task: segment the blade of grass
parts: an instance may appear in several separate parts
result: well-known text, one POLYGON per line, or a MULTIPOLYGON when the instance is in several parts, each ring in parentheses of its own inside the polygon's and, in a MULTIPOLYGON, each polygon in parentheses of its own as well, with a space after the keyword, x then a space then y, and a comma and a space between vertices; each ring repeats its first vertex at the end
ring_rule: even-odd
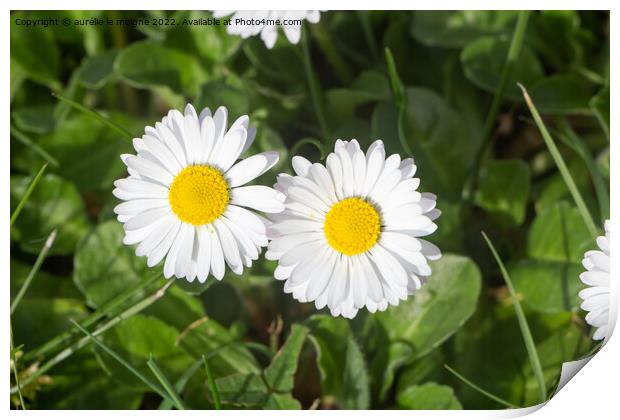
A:
POLYGON ((125 360, 117 353, 95 337, 71 318, 70 321, 95 345, 103 350, 137 377, 146 385, 163 398, 168 399, 172 398, 165 391, 125 360))
POLYGON ((40 169, 28 187, 20 201, 15 209, 12 214, 10 220, 10 226, 12 227, 15 221, 21 212, 25 204, 39 182, 49 163, 45 163, 40 169))
MULTIPOLYGON (((151 295, 127 309, 120 314, 110 319, 95 330, 92 334, 95 337, 110 329, 122 321, 140 312, 164 296, 165 292, 174 282, 174 277, 166 282, 164 286, 151 295)), ((42 365, 30 376, 21 385, 26 386, 58 364, 60 363, 84 347, 89 341, 88 336, 83 338, 65 348, 58 353, 42 365)), ((11 394, 17 393, 17 387, 11 388, 11 394)))
POLYGON ((472 165, 465 183, 462 196, 466 201, 471 202, 472 197, 478 181, 479 173, 483 158, 490 144, 497 118, 507 85, 513 70, 515 64, 520 56, 529 18, 530 11, 523 10, 519 12, 516 26, 512 38, 497 88, 493 97, 489 111, 483 127, 482 136, 482 140, 479 146, 472 165))
POLYGON ((17 364, 15 352, 13 336, 12 327, 12 322, 10 322, 10 347, 13 371, 14 376, 18 395, 19 397, 21 408, 26 411, 26 408, 21 390, 21 386, 17 369, 17 364))
MULTIPOLYGON (((178 394, 182 393, 186 386, 189 381, 202 365, 202 359, 197 359, 192 366, 190 366, 176 382, 174 386, 175 390, 178 394)), ((158 410, 167 410, 173 408, 173 402, 170 400, 164 400, 159 404, 158 410)))
MULTIPOLYGON (((131 296, 138 291, 145 289, 157 280, 161 279, 161 273, 156 273, 148 277, 137 283, 132 287, 125 290, 99 307, 96 311, 92 313, 82 321, 82 326, 88 328, 97 322, 102 318, 107 315, 113 318, 119 314, 115 311, 124 305, 131 296)), ((73 329, 64 332, 58 335, 39 347, 25 354, 22 358, 26 361, 30 361, 41 357, 67 343, 74 335, 78 329, 73 329)))
POLYGON ((403 126, 407 113, 407 109, 406 90, 398 74, 396 64, 392 54, 389 48, 385 48, 385 55, 391 89, 395 104, 398 111, 398 134, 399 140, 404 151, 408 156, 413 156, 413 152, 406 138, 404 131, 403 126))
POLYGON ((94 119, 108 126, 129 139, 131 139, 134 137, 131 132, 109 119, 94 111, 89 109, 82 105, 70 99, 63 97, 63 96, 53 92, 52 95, 53 96, 94 119))
POLYGON ((327 146, 330 141, 330 134, 325 114, 325 112, 321 90, 318 80, 314 72, 309 49, 308 41, 308 37, 305 30, 302 34, 301 47, 302 50, 303 64, 315 112, 323 137, 323 144, 327 146))
POLYGON ((205 368, 209 385, 216 410, 221 410, 221 401, 218 389, 207 357, 203 353, 202 358, 205 368))
POLYGON ((10 307, 10 311, 11 315, 12 315, 22 299, 29 287, 32 281, 36 275, 39 271, 41 266, 54 242, 56 237, 57 231, 55 228, 48 237, 43 246, 37 258, 26 279, 24 283, 15 297, 13 302, 10 307))
POLYGON ((564 160, 551 136, 548 131, 527 91, 523 85, 518 84, 522 91, 526 103, 542 136, 547 147, 563 178, 565 183, 571 194, 580 212, 582 217, 592 236, 595 237, 599 235, 598 230, 574 181, 566 165, 564 160))
POLYGON ((446 364, 443 366, 451 373, 467 385, 478 392, 495 401, 509 408, 519 408, 507 401, 483 389, 476 385, 472 382, 467 379, 455 370, 446 364))
POLYGON ((585 144, 569 124, 565 117, 555 119, 560 130, 558 138, 568 145, 580 155, 587 167, 590 174, 597 198, 600 214, 601 224, 607 219, 609 219, 610 200, 608 191, 604 180, 591 153, 585 144))
POLYGON ((186 409, 185 405, 179 396, 174 388, 161 370, 156 363, 151 354, 147 363, 148 366, 159 381, 170 398, 178 409, 182 410, 186 409))
POLYGON ((42 158, 48 162, 54 167, 58 167, 59 165, 58 161, 46 151, 27 136, 23 133, 11 125, 10 130, 11 135, 23 144, 31 149, 42 158))
POLYGON ((542 368, 533 338, 528 324, 519 300, 517 296, 511 280, 500 257, 492 243, 484 231, 481 232, 499 267, 510 294, 518 321, 521 332, 528 354, 529 358, 538 386, 540 402, 543 402, 547 400, 545 382, 542 368))

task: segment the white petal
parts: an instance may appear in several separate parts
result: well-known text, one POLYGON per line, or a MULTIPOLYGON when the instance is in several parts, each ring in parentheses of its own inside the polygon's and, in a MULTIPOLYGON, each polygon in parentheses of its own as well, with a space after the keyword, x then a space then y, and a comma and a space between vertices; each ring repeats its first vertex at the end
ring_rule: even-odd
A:
POLYGON ((244 184, 260 176, 272 167, 278 162, 279 156, 278 152, 264 152, 253 156, 252 156, 239 162, 230 168, 226 173, 226 177, 229 181, 230 187, 233 188, 244 184))

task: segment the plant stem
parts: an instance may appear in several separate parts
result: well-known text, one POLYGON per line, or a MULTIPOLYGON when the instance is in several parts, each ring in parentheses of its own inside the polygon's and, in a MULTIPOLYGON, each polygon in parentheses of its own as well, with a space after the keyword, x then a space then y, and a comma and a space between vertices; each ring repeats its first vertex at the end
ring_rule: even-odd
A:
POLYGON ((359 20, 372 56, 376 60, 379 56, 379 52, 378 48, 372 29, 369 18, 370 11, 357 10, 356 14, 359 20))
POLYGON ((290 156, 295 156, 300 148, 308 144, 315 146, 319 150, 320 154, 320 159, 323 160, 325 156, 322 143, 315 139, 309 138, 304 138, 293 145, 290 152, 290 156))
POLYGON ((306 26, 306 29, 310 28, 311 31, 318 43, 319 47, 330 64, 333 68, 335 73, 343 84, 348 85, 351 81, 353 77, 349 68, 340 55, 335 49, 335 45, 328 31, 326 30, 323 22, 319 22, 310 26, 306 26))
POLYGON ((549 133, 527 91, 523 85, 519 84, 523 94, 526 103, 542 136, 545 143, 563 178, 565 183, 571 194, 592 237, 598 236, 599 232, 573 179, 553 139, 549 133))
MULTIPOLYGON (((120 314, 106 322, 91 334, 95 337, 110 329, 122 321, 140 312, 164 296, 165 292, 168 288, 174 282, 174 278, 168 281, 164 286, 155 293, 129 308, 120 314)), ((89 341, 89 337, 84 337, 75 343, 61 351, 45 363, 35 372, 24 381, 22 385, 24 386, 31 383, 40 376, 84 347, 89 341)), ((17 392, 16 386, 11 389, 11 394, 17 392)))
MULTIPOLYGON (((201 359, 197 359, 192 366, 186 370, 176 382, 174 386, 176 392, 180 394, 182 392, 189 381, 198 370, 203 363, 201 359)), ((158 408, 160 410, 165 410, 169 409, 173 407, 173 403, 171 400, 165 399, 160 404, 158 408)))
MULTIPOLYGON (((101 306, 81 322, 83 327, 87 328, 97 322, 107 314, 113 317, 117 315, 112 312, 120 307, 136 292, 145 288, 157 280, 162 276, 159 272, 143 280, 132 287, 127 289, 101 306)), ((23 358, 26 361, 31 361, 43 356, 62 345, 67 343, 72 337, 77 330, 73 329, 58 335, 39 347, 25 354, 23 358)))
POLYGON ((530 11, 519 11, 517 22, 502 71, 499 82, 483 127, 481 142, 476 153, 473 164, 470 169, 468 177, 465 182, 462 196, 466 201, 470 202, 478 181, 481 164, 484 156, 490 144, 500 107, 514 66, 520 55, 530 13, 530 11))
POLYGON ((538 384, 539 395, 541 404, 547 399, 545 382, 542 367, 540 361, 532 335, 518 297, 512 283, 507 271, 500 257, 486 233, 483 230, 481 233, 493 255, 499 267, 510 294, 518 321, 520 329, 528 354, 531 366, 538 384))
POLYGON ((134 137, 131 132, 109 119, 94 111, 89 109, 82 105, 74 101, 64 97, 52 91, 52 96, 70 105, 74 108, 98 121, 108 126, 129 139, 131 139, 134 137))
POLYGON ((12 227, 15 221, 21 212, 26 202, 34 190, 36 186, 39 182, 49 163, 45 163, 40 169, 33 180, 28 187, 20 201, 15 209, 12 214, 10 220, 10 226, 12 227))
POLYGON ((516 406, 505 400, 481 388, 470 381, 460 374, 455 370, 446 364, 444 364, 444 367, 455 376, 470 387, 475 390, 489 398, 509 408, 517 408, 516 406))
POLYGON ((323 137, 323 144, 327 145, 330 140, 330 132, 327 123, 321 92, 321 88, 314 72, 309 49, 307 36, 302 32, 301 49, 302 49, 303 63, 306 74, 308 84, 316 115, 323 137))
POLYGON ((221 410, 221 402, 219 392, 207 357, 203 353, 202 358, 205 368, 209 385, 216 410, 221 410))
POLYGON ((385 48, 386 61, 392 94, 394 98, 395 105, 398 111, 398 126, 397 128, 399 140, 404 151, 409 156, 413 156, 413 152, 406 138, 403 126, 407 113, 407 100, 405 87, 398 74, 394 58, 389 48, 385 48))
POLYGON ((169 381, 161 370, 156 363, 151 354, 147 363, 147 364, 153 373, 157 378, 177 408, 181 410, 185 410, 186 406, 185 405, 169 381))
POLYGON ((15 127, 11 126, 10 129, 10 133, 19 141, 26 146, 32 149, 34 153, 38 154, 42 158, 47 161, 54 167, 58 167, 59 165, 58 161, 46 151, 41 147, 30 139, 30 138, 20 131, 18 131, 15 127))
POLYGON ((589 150, 585 144, 573 129, 564 117, 556 119, 558 127, 560 131, 558 137, 565 143, 575 150, 583 159, 589 171, 598 201, 601 220, 602 223, 609 218, 610 201, 606 185, 593 157, 589 150))
POLYGON ((24 283, 17 294, 13 302, 10 307, 10 313, 13 314, 29 287, 32 281, 38 272, 41 266, 54 242, 56 237, 57 231, 55 228, 48 237, 41 250, 24 283))
POLYGON ((15 379, 16 386, 20 401, 21 408, 26 411, 26 408, 21 390, 21 386, 17 369, 17 363, 15 353, 13 336, 12 327, 12 322, 10 322, 10 349, 13 368, 13 372, 15 379))

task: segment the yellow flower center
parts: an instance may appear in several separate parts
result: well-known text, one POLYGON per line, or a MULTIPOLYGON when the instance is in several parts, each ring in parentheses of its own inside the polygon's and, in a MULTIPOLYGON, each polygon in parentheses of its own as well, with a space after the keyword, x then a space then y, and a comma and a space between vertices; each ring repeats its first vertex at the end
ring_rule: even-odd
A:
POLYGON ((364 199, 352 197, 340 201, 333 205, 325 217, 324 230, 326 238, 331 247, 343 254, 350 256, 362 253, 368 250, 378 241, 381 229, 381 222, 379 214, 375 207, 364 199))
POLYGON ((228 184, 223 175, 219 170, 207 165, 193 165, 185 168, 177 174, 170 186, 168 197, 172 210, 181 221, 197 226, 211 223, 225 211, 230 197, 228 184))

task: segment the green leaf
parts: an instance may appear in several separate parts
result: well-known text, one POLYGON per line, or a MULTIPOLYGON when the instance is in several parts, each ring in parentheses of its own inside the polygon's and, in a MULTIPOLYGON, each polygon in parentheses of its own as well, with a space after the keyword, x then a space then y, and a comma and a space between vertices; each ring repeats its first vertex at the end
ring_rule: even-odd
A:
MULTIPOLYGON (((65 255, 73 253, 78 240, 86 233, 89 225, 82 200, 73 184, 65 181, 56 175, 46 174, 40 179, 39 184, 25 204, 20 215, 11 230, 12 239, 19 241, 19 245, 24 251, 37 254, 46 238, 53 229, 58 228, 58 235, 53 247, 50 251, 50 255, 65 255)), ((11 181, 11 211, 15 208, 31 181, 29 177, 12 176, 11 181)))
POLYGON ((592 95, 592 84, 587 81, 582 77, 572 74, 556 74, 542 79, 532 85, 530 93, 532 98, 540 112, 548 114, 585 114, 589 113, 589 101, 592 95))
POLYGON ((136 257, 133 248, 122 244, 124 233, 123 226, 114 219, 100 224, 93 232, 84 238, 77 251, 74 258, 74 279, 75 283, 85 296, 89 305, 93 307, 99 307, 132 285, 137 284, 147 271, 144 259, 136 257))
MULTIPOLYGON (((461 61, 466 76, 479 87, 489 92, 494 92, 500 81, 500 75, 509 50, 509 41, 491 37, 482 37, 468 44, 461 52, 461 61)), ((528 47, 524 45, 520 55, 514 66, 507 85, 505 96, 513 100, 521 100, 522 96, 517 86, 517 82, 527 86, 531 86, 543 77, 543 68, 537 57, 528 47)))
POLYGON ((179 346, 195 358, 201 358, 203 353, 208 357, 214 373, 217 378, 234 373, 248 374, 251 373, 259 373, 260 369, 256 360, 249 350, 228 330, 213 320, 206 318, 193 322, 179 337, 177 341, 179 346))
POLYGON ((31 79, 54 88, 60 87, 59 79, 60 67, 59 50, 54 39, 52 31, 41 27, 35 28, 17 24, 17 20, 27 18, 22 14, 11 15, 10 41, 11 57, 31 79))
MULTIPOLYGON (((51 274, 45 271, 39 271, 36 275, 36 282, 35 287, 30 288, 27 294, 27 298, 61 298, 80 299, 82 296, 80 292, 75 286, 70 277, 51 274)), ((30 271, 31 267, 11 257, 10 264, 10 283, 11 301, 14 298, 16 293, 20 290, 30 271)))
POLYGON ((82 63, 77 71, 78 75, 78 81, 85 87, 91 89, 100 89, 114 76, 114 62, 118 53, 118 50, 107 50, 96 55, 86 58, 82 63))
MULTIPOLYGON (((161 369, 168 378, 178 378, 194 361, 180 348, 175 344, 178 333, 176 329, 153 317, 137 314, 123 321, 100 337, 101 341, 117 353, 128 363, 145 376, 152 379, 153 384, 158 382, 147 365, 150 357, 156 358, 161 369)), ((95 353, 105 371, 117 381, 145 390, 150 390, 147 386, 124 366, 98 347, 94 347, 95 353)))
MULTIPOLYGON (((130 139, 124 137, 117 132, 87 115, 81 114, 67 120, 53 132, 39 139, 39 145, 52 155, 57 157, 59 168, 55 170, 66 179, 72 181, 82 191, 91 191, 97 189, 104 189, 111 192, 113 181, 122 177, 126 170, 120 158, 120 154, 134 152, 130 139)), ((113 117, 120 125, 132 128, 138 128, 138 123, 134 120, 128 118, 122 114, 114 113, 113 117)))
POLYGON ((11 104, 16 94, 20 89, 27 76, 26 72, 25 72, 11 55, 10 62, 10 96, 11 104))
POLYGON ((264 409, 271 410, 275 409, 280 410, 299 410, 302 408, 300 402, 295 399, 291 394, 285 394, 275 393, 270 395, 266 402, 264 404, 262 408, 264 409))
POLYGON ((321 374, 321 381, 322 395, 335 397, 343 409, 368 409, 370 405, 368 376, 364 357, 357 344, 346 320, 325 315, 314 315, 306 322, 311 331, 310 338, 315 348, 319 370, 321 374))
POLYGON ((264 370, 264 377, 267 384, 273 391, 280 392, 288 392, 292 390, 294 385, 294 376, 297 369, 297 363, 303 344, 308 333, 308 328, 298 324, 293 324, 290 334, 281 349, 277 352, 269 366, 264 370))
POLYGON ((200 84, 205 81, 206 75, 196 58, 183 52, 167 47, 160 42, 147 40, 136 42, 121 51, 118 55, 115 62, 115 70, 122 79, 139 88, 146 88, 167 87, 176 93, 182 92, 188 95, 195 96, 198 92, 200 84))
POLYGON ((520 160, 494 160, 487 163, 481 170, 479 182, 479 189, 476 194, 476 201, 479 206, 490 212, 499 214, 507 218, 518 225, 524 222, 527 202, 529 197, 530 185, 530 173, 528 165, 524 162, 520 160))
POLYGON ((40 134, 47 133, 54 129, 56 122, 53 113, 53 107, 50 105, 39 105, 35 106, 16 109, 11 113, 16 125, 19 129, 33 133, 40 134))
POLYGON ((199 97, 196 107, 200 109, 207 107, 214 113, 219 106, 226 106, 229 113, 229 120, 231 124, 236 118, 249 113, 249 106, 248 95, 235 87, 220 81, 216 81, 207 83, 201 86, 199 97))
POLYGON ((535 259, 564 262, 571 262, 580 263, 585 252, 590 249, 594 249, 594 241, 579 212, 576 208, 566 203, 558 203, 553 207, 542 212, 535 218, 528 233, 527 250, 528 256, 535 259))
POLYGON ((72 326, 70 319, 79 319, 84 318, 87 314, 86 309, 81 301, 76 299, 58 298, 51 299, 30 297, 26 296, 21 302, 11 317, 13 324, 14 341, 15 345, 24 345, 24 350, 29 351, 44 343, 56 335, 68 329, 72 326))
POLYGON ((376 314, 377 319, 381 322, 388 333, 391 340, 401 340, 411 345, 414 351, 414 358, 420 358, 438 346, 453 334, 473 313, 476 307, 481 285, 480 273, 475 263, 466 257, 449 254, 430 264, 433 272, 428 281, 414 296, 394 307, 390 307, 387 311, 376 314))
POLYGON ((414 37, 425 45, 444 47, 460 47, 485 35, 498 35, 508 33, 516 18, 516 12, 512 11, 420 11, 414 12, 414 16, 411 26, 411 32, 414 37))
POLYGON ((402 409, 427 410, 456 410, 464 408, 456 397, 452 388, 448 386, 435 384, 430 382, 422 385, 415 385, 407 388, 397 394, 396 398, 398 407, 402 409))
POLYGON ((509 267, 509 271, 516 290, 523 297, 523 301, 531 308, 543 313, 555 313, 565 311, 575 311, 582 302, 577 293, 585 287, 579 278, 579 274, 584 270, 581 264, 565 262, 530 260, 523 260, 509 267))
POLYGON ((259 405, 263 403, 267 400, 269 391, 265 383, 259 374, 253 373, 248 374, 239 373, 216 379, 216 384, 220 394, 220 397, 223 403, 228 403, 244 405, 259 405))
POLYGON ((592 110, 596 116, 604 132, 609 140, 610 122, 610 92, 609 87, 605 87, 599 92, 590 100, 589 105, 592 110))

